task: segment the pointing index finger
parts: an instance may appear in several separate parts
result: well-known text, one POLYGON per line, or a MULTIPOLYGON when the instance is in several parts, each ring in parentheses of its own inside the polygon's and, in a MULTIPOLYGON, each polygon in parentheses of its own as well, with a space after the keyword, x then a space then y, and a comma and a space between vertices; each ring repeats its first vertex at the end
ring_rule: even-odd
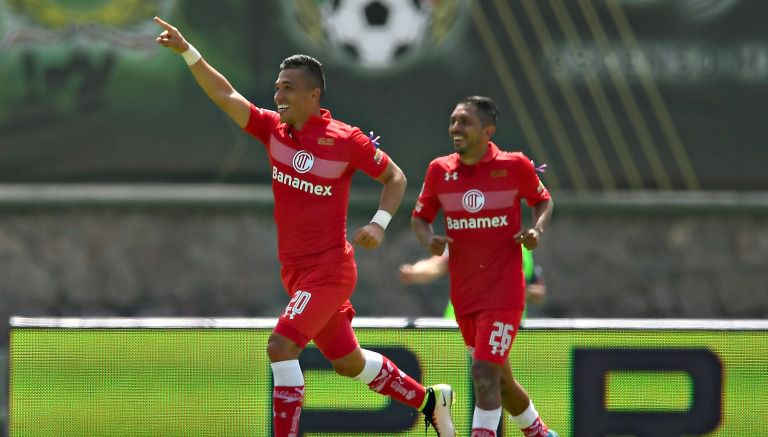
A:
POLYGON ((154 18, 154 22, 161 26, 165 29, 169 31, 173 30, 173 28, 171 25, 160 18, 156 16, 154 18))

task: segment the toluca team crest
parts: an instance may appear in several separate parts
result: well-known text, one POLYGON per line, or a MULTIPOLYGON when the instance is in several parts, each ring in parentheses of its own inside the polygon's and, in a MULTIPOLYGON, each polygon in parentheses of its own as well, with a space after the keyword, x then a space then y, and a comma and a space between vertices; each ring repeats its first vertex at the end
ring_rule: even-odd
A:
POLYGON ((462 205, 465 210, 471 213, 479 212, 483 207, 485 203, 485 198, 484 194, 480 191, 476 189, 473 189, 466 192, 462 197, 462 205))
POLYGON ((311 170, 314 164, 314 157, 309 151, 302 150, 295 154, 292 160, 292 165, 294 169, 299 173, 306 173, 311 170))

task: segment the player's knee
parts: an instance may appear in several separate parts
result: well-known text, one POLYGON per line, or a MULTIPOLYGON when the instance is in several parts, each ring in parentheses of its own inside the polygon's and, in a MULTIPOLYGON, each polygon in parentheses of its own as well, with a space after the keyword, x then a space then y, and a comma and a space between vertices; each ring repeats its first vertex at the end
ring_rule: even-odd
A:
POLYGON ((302 349, 285 337, 273 334, 269 338, 266 349, 271 362, 285 361, 286 360, 297 359, 302 349))
POLYGON ((363 370, 365 363, 364 359, 356 354, 353 353, 341 358, 331 361, 334 371, 339 375, 351 378, 356 377, 363 370))
POLYGON ((269 341, 267 345, 267 353, 269 357, 271 362, 283 361, 285 355, 285 349, 280 343, 276 342, 269 341))
POLYGON ((332 362, 333 368, 336 373, 342 376, 351 378, 357 375, 359 372, 356 373, 355 370, 351 364, 347 362, 332 362))

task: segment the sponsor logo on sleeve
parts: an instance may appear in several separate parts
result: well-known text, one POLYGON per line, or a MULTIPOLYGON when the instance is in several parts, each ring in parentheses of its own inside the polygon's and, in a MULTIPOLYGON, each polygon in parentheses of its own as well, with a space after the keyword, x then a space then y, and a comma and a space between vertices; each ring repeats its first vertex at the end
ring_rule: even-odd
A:
POLYGON ((376 164, 379 165, 380 165, 383 159, 384 154, 383 153, 380 149, 376 149, 376 151, 373 158, 376 164))

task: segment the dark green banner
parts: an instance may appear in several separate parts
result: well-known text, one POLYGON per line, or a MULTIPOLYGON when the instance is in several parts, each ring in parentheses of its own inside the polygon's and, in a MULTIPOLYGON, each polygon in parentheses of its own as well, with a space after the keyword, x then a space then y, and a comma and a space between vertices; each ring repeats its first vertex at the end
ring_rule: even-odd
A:
POLYGON ((383 136, 382 147, 394 157, 417 188, 429 160, 451 151, 446 124, 455 101, 469 94, 493 96, 502 109, 496 141, 509 150, 522 150, 537 162, 550 164, 545 181, 552 189, 597 190, 767 190, 764 168, 768 158, 768 42, 768 3, 756 1, 564 0, 484 0, 295 0, 198 2, 190 0, 0 0, 0 182, 268 182, 269 174, 261 146, 243 133, 199 91, 181 58, 153 43, 159 30, 150 19, 159 14, 175 25, 245 96, 258 105, 271 108, 274 82, 281 59, 298 51, 314 55, 325 63, 329 90, 325 102, 336 117, 383 136))

